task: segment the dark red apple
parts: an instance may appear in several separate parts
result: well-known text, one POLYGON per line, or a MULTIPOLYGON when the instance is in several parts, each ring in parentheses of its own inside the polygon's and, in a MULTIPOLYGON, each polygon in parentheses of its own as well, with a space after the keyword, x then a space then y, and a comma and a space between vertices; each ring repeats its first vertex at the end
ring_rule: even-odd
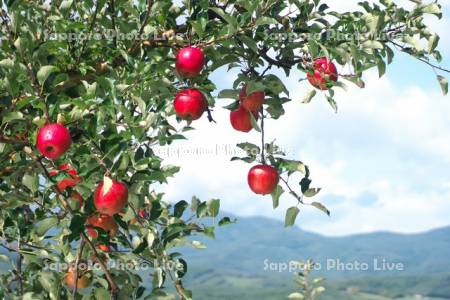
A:
MULTIPOLYGON (((251 121, 251 113, 247 109, 242 106, 241 105, 238 109, 230 112, 230 121, 232 126, 235 130, 244 132, 248 132, 253 129, 253 127, 251 121)), ((255 119, 258 119, 258 114, 255 112, 253 112, 255 119)))
POLYGON ((259 111, 264 102, 265 96, 265 92, 263 91, 256 91, 252 93, 248 96, 246 92, 247 86, 248 85, 244 85, 240 92, 239 97, 241 102, 241 106, 242 106, 248 110, 254 112, 259 111))
POLYGON ((100 214, 96 214, 91 216, 86 220, 86 227, 88 235, 92 237, 93 238, 97 238, 98 234, 97 230, 93 227, 101 228, 108 233, 110 237, 114 237, 117 233, 118 229, 118 226, 114 219, 109 215, 100 214))
POLYGON ((202 50, 198 48, 189 46, 182 49, 177 53, 176 58, 176 68, 179 74, 183 77, 188 78, 192 78, 198 76, 204 66, 205 62, 205 58, 202 50))
POLYGON ((208 103, 205 97, 202 92, 197 89, 193 88, 188 88, 177 93, 174 102, 174 108, 177 115, 182 119, 191 121, 199 119, 207 108, 208 107, 208 103))
POLYGON ((62 125, 57 123, 46 125, 40 128, 38 132, 36 142, 36 146, 40 153, 46 157, 52 159, 57 159, 66 152, 69 148, 71 144, 71 137, 68 129, 62 125))
POLYGON ((334 63, 326 57, 321 57, 314 60, 313 69, 310 73, 307 74, 308 81, 315 87, 321 90, 326 90, 332 87, 337 80, 338 76, 337 69, 334 63))
POLYGON ((124 208, 127 203, 128 199, 128 190, 125 184, 111 179, 106 176, 103 181, 98 185, 94 193, 94 203, 96 208, 98 212, 111 216, 118 213, 124 208))
POLYGON ((250 170, 248 174, 248 184, 250 188, 254 193, 263 195, 272 193, 276 187, 279 181, 279 176, 277 171, 274 167, 262 164, 260 165, 253 166, 250 170))

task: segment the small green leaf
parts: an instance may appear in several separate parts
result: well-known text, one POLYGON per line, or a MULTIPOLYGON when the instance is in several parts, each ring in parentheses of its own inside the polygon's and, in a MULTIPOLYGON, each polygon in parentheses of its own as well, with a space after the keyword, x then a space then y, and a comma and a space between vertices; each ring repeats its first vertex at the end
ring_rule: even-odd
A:
POLYGON ((256 43, 253 38, 251 38, 245 35, 242 35, 238 37, 245 45, 256 53, 260 52, 259 51, 258 47, 256 43))
POLYGON ((46 66, 42 66, 38 72, 37 75, 38 82, 42 85, 44 84, 44 83, 50 75, 51 74, 54 72, 58 71, 58 69, 56 66, 48 65, 46 66))
POLYGON ((289 207, 286 212, 285 223, 285 227, 291 226, 295 224, 295 221, 297 216, 299 212, 300 211, 298 207, 289 207))
POLYGON ((283 189, 279 184, 271 194, 272 198, 273 206, 274 209, 278 207, 279 205, 279 200, 280 196, 284 193, 284 191, 283 189))
POLYGON ((315 89, 312 89, 307 92, 307 93, 304 97, 302 101, 302 103, 306 104, 311 102, 311 101, 317 93, 315 89))
POLYGON ((191 243, 194 248, 199 249, 205 249, 207 248, 206 245, 205 245, 202 243, 198 241, 192 241, 192 243, 191 243))
POLYGON ((220 204, 220 200, 216 199, 210 199, 212 200, 208 200, 206 206, 207 204, 208 212, 209 216, 214 217, 215 217, 219 214, 220 204))
POLYGON ((444 77, 440 75, 438 75, 437 78, 438 82, 439 81, 443 94, 446 95, 448 94, 448 80, 444 77))
POLYGON ((38 190, 39 182, 37 174, 25 174, 22 179, 22 183, 31 191, 34 193, 38 190))
POLYGON ((55 217, 52 217, 45 219, 36 224, 35 229, 35 233, 39 236, 44 236, 47 232, 49 230, 53 227, 55 227, 58 223, 58 219, 55 217))
POLYGON ((319 193, 321 189, 322 188, 310 188, 303 193, 305 197, 313 197, 319 193))
POLYGON ((312 202, 311 205, 324 212, 329 216, 330 216, 330 211, 322 204, 318 202, 312 202))

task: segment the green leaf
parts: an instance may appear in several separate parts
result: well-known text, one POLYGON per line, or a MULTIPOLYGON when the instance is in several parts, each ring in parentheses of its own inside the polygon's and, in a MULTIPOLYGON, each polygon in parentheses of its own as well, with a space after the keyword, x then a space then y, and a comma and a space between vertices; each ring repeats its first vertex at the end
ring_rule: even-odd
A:
POLYGON ((199 249, 205 249, 207 248, 206 245, 198 241, 192 241, 191 243, 194 248, 199 249))
POLYGON ((315 89, 312 89, 307 92, 307 93, 304 97, 302 101, 302 103, 306 104, 311 102, 311 101, 317 93, 315 89))
POLYGON ((7 112, 2 118, 2 124, 9 122, 11 122, 13 120, 20 120, 24 118, 23 114, 22 113, 18 111, 13 111, 15 112, 7 112))
POLYGON ((238 99, 239 97, 239 91, 231 89, 226 89, 221 91, 220 91, 218 95, 218 98, 231 99, 238 99))
POLYGON ((72 5, 73 4, 73 0, 65 0, 61 2, 59 9, 62 11, 68 10, 72 5))
POLYGON ((437 80, 439 81, 443 94, 446 95, 448 94, 448 80, 444 77, 440 75, 437 75, 437 80))
POLYGON ((252 112, 251 114, 249 111, 250 117, 250 118, 252 126, 256 131, 261 132, 261 129, 255 117, 252 112))
POLYGON ((34 230, 37 235, 40 236, 44 236, 47 232, 49 230, 53 227, 55 227, 58 223, 58 219, 55 217, 49 217, 37 223, 34 230))
POLYGON ((278 207, 279 205, 279 201, 280 197, 284 192, 284 190, 279 184, 271 194, 272 198, 273 206, 274 209, 278 207))
POLYGON ((330 216, 330 211, 322 204, 318 202, 312 202, 311 205, 324 212, 329 216, 330 216))
POLYGON ((260 52, 259 51, 258 47, 254 39, 251 38, 245 35, 242 35, 238 37, 245 45, 256 53, 260 52))
POLYGON ((208 200, 207 203, 208 212, 209 216, 214 217, 215 217, 219 214, 220 204, 220 200, 216 199, 210 199, 212 200, 208 200))
POLYGON ((182 200, 175 204, 174 209, 174 216, 178 218, 182 217, 183 214, 185 210, 189 205, 185 200, 182 200))
POLYGON ((232 224, 236 222, 236 220, 232 220, 228 217, 225 217, 221 219, 218 223, 219 226, 224 226, 230 224, 232 224))
POLYGON ((28 173, 24 175, 22 179, 22 183, 30 190, 34 193, 38 190, 39 183, 37 174, 28 174, 28 173))
POLYGON ((440 37, 436 34, 432 34, 428 41, 428 53, 432 54, 434 50, 435 50, 439 43, 440 37))
POLYGON ((299 212, 300 211, 298 207, 291 207, 287 209, 285 219, 285 227, 291 226, 295 224, 295 221, 297 216, 299 212))
POLYGON ((336 101, 330 96, 326 95, 326 98, 328 102, 335 112, 336 114, 338 110, 338 109, 336 101))
POLYGON ((44 84, 44 83, 50 75, 54 72, 58 71, 58 69, 56 66, 50 65, 45 65, 47 66, 42 66, 38 72, 37 75, 38 82, 42 85, 44 84))
POLYGON ((304 192, 303 195, 306 197, 313 197, 319 193, 321 189, 322 188, 310 188, 304 192))
POLYGON ((110 298, 110 294, 106 289, 102 288, 95 288, 94 291, 95 289, 94 296, 95 294, 95 299, 108 299, 110 298))
POLYGON ((259 17, 256 22, 256 26, 269 25, 274 24, 278 24, 278 21, 275 19, 270 17, 264 16, 260 17, 259 17))

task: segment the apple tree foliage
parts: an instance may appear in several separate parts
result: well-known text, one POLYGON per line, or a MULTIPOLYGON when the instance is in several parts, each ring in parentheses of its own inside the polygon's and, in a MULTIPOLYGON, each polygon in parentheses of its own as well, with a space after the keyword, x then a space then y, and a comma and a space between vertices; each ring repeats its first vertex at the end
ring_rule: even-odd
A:
POLYGON ((375 3, 361 2, 359 11, 342 13, 334 12, 322 0, 232 0, 226 1, 110 0, 86 1, 66 0, 0 0, 0 247, 11 254, 0 256, 11 269, 0 276, 0 298, 17 299, 105 299, 109 297, 116 299, 158 298, 168 292, 176 294, 182 299, 192 299, 192 292, 183 286, 182 279, 188 267, 176 247, 188 244, 201 248, 203 244, 192 239, 194 235, 214 236, 214 227, 232 222, 229 218, 211 221, 219 213, 219 200, 202 201, 193 196, 192 201, 167 199, 157 190, 158 184, 165 184, 180 168, 168 165, 154 151, 155 146, 171 145, 184 138, 183 133, 194 128, 196 124, 173 118, 173 98, 177 91, 186 87, 196 87, 206 95, 212 112, 211 122, 222 98, 237 99, 228 109, 235 108, 241 86, 247 83, 247 93, 264 90, 267 96, 258 121, 253 120, 254 129, 261 132, 262 144, 256 145, 244 142, 237 145, 248 152, 247 157, 235 158, 250 163, 261 161, 276 167, 281 177, 280 184, 272 194, 274 209, 285 190, 296 198, 298 205, 289 208, 286 214, 286 226, 293 225, 301 205, 311 205, 329 214, 323 203, 306 201, 320 191, 312 187, 309 168, 296 158, 286 157, 279 147, 264 137, 264 119, 271 118, 283 122, 284 105, 295 97, 275 74, 278 69, 301 80, 312 70, 314 58, 327 56, 339 67, 339 80, 327 91, 310 90, 302 99, 305 104, 320 93, 336 111, 334 90, 350 83, 364 88, 363 73, 375 67, 381 77, 398 52, 404 52, 429 65, 435 70, 444 93, 448 92, 448 83, 443 74, 448 71, 438 66, 442 58, 437 49, 439 38, 423 21, 428 16, 442 17, 440 4, 435 1, 411 0, 412 8, 405 9, 392 0, 381 0, 375 3), (105 174, 124 182, 129 188, 129 202, 122 214, 113 216, 120 227, 118 235, 112 238, 102 230, 95 240, 86 235, 85 221, 94 211, 92 193, 105 174), (62 122, 70 131, 73 142, 69 150, 58 160, 43 158, 35 148, 37 130, 47 122, 62 122), (94 260, 101 266, 90 274, 93 289, 71 289, 63 284, 64 272, 45 268, 52 263, 67 263, 82 260, 94 260), (180 78, 175 71, 175 54, 187 44, 202 48, 208 61, 200 76, 190 80, 180 78), (233 86, 220 92, 208 77, 218 69, 239 71, 233 86), (105 264, 113 260, 133 263, 147 262, 152 267, 146 272, 108 268, 105 264), (73 207, 73 190, 86 200, 82 208, 73 207), (106 254, 95 248, 98 243, 112 247, 106 254), (300 178, 295 186, 289 180, 291 176, 300 178), (66 184, 64 189, 57 188, 62 181, 66 184))

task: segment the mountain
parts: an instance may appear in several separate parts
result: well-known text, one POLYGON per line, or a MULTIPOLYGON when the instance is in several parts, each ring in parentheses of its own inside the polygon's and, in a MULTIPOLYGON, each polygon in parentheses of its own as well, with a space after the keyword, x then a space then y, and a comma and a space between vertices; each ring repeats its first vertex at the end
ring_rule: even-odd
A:
MULTIPOLYGON (((319 263, 317 272, 313 276, 325 276, 329 282, 328 287, 336 295, 329 299, 340 299, 336 294, 352 286, 354 290, 361 290, 373 293, 378 293, 392 297, 420 294, 445 298, 450 298, 450 226, 418 234, 400 234, 384 232, 337 237, 328 237, 304 231, 297 228, 285 228, 281 222, 261 217, 238 218, 235 224, 218 228, 215 239, 198 239, 208 246, 202 250, 193 249, 183 250, 190 267, 187 279, 187 286, 193 286, 198 299, 236 299, 237 294, 239 299, 283 299, 296 288, 292 281, 293 272, 281 269, 288 266, 291 260, 305 260, 310 258, 319 263)), ((351 299, 348 295, 341 299, 351 299)), ((354 299, 367 299, 362 297, 354 299)))

